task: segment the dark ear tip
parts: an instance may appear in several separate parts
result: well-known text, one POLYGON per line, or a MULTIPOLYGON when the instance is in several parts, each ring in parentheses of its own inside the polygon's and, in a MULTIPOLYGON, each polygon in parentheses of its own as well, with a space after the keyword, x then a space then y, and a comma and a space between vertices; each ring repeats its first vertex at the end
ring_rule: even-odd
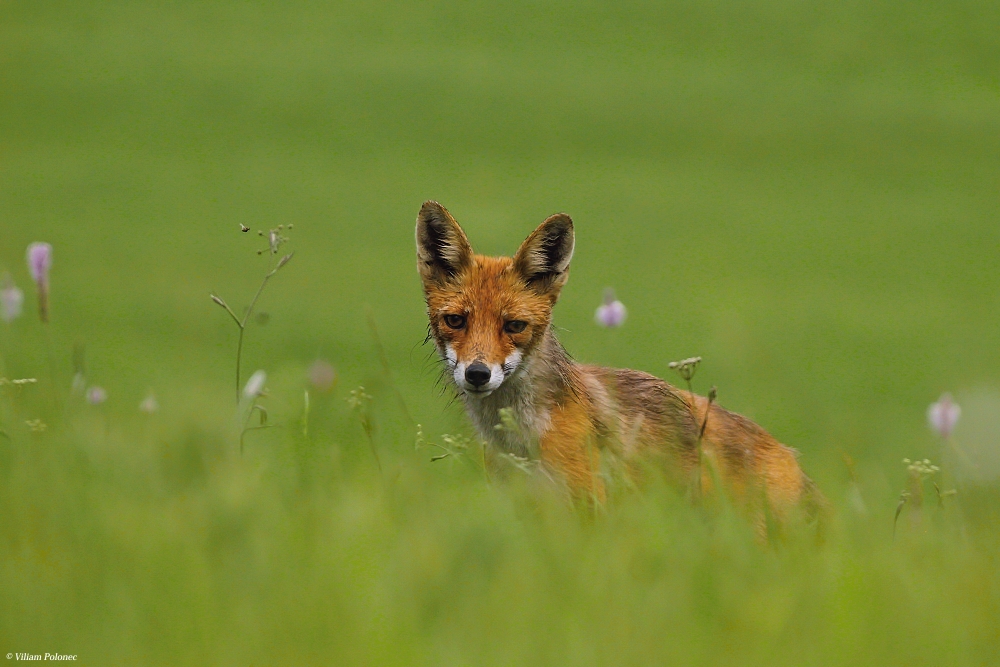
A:
POLYGON ((432 212, 439 212, 445 209, 438 201, 432 200, 426 200, 422 205, 420 211, 421 214, 432 212))
POLYGON ((548 217, 543 224, 548 225, 553 225, 561 229, 569 230, 573 230, 573 222, 570 216, 565 213, 558 213, 548 217))

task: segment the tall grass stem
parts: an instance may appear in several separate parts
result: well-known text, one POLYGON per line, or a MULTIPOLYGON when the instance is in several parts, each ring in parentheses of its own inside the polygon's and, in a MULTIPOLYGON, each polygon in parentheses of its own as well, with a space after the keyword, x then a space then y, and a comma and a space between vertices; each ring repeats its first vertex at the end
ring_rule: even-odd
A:
POLYGON ((401 411, 411 426, 415 426, 416 422, 412 417, 402 394, 396 385, 393 376, 384 347, 381 340, 373 314, 370 308, 366 308, 368 325, 371 331, 378 356, 387 380, 401 411))

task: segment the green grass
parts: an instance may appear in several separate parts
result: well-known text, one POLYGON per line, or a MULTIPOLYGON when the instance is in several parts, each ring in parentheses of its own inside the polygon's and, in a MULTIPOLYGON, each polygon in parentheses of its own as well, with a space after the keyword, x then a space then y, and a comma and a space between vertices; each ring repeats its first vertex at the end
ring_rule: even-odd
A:
POLYGON ((26 316, 0 329, 0 376, 39 378, 38 385, 0 389, 0 510, 0 652, 77 652, 80 664, 794 664, 994 665, 1000 614, 996 521, 1000 515, 1000 296, 996 271, 1000 234, 1000 53, 995 2, 805 3, 388 3, 367 7, 313 3, 6 3, 0 12, 0 263, 27 292, 26 316), (566 210, 576 222, 578 250, 555 318, 563 341, 577 359, 668 374, 668 361, 703 355, 695 389, 718 385, 721 404, 752 417, 802 453, 802 464, 837 507, 837 520, 823 548, 801 534, 762 549, 738 517, 705 515, 659 487, 618 498, 597 518, 579 516, 529 488, 489 486, 470 457, 431 463, 399 401, 431 440, 472 432, 461 410, 436 388, 413 249, 413 222, 421 202, 432 197, 450 207, 480 252, 510 253, 547 214, 566 210), (270 430, 250 432, 241 458, 232 395, 236 328, 207 295, 216 291, 239 313, 266 271, 256 231, 291 223, 294 255, 258 304, 270 322, 248 328, 243 371, 268 370, 270 430), (907 477, 902 457, 942 459, 941 446, 925 426, 925 407, 947 389, 966 408, 955 439, 976 458, 974 471, 944 457, 941 483, 961 491, 943 510, 928 502, 919 525, 906 507, 892 542, 893 513, 907 477), (37 323, 22 253, 38 239, 54 245, 51 326, 37 323), (340 375, 333 393, 312 395, 308 438, 301 433, 305 370, 316 357, 331 360, 340 375), (384 477, 378 475, 361 426, 344 399, 359 384, 367 388, 384 477), (108 389, 108 403, 95 408, 70 393, 73 347, 85 349, 87 382, 108 389), (629 306, 629 321, 620 331, 598 330, 591 318, 607 285, 629 306), (852 510, 844 453, 855 459, 866 515, 852 510), (367 319, 375 321, 392 376, 384 371, 367 319), (162 407, 152 416, 137 409, 151 389, 162 407), (34 434, 25 422, 36 418, 49 428, 34 434))

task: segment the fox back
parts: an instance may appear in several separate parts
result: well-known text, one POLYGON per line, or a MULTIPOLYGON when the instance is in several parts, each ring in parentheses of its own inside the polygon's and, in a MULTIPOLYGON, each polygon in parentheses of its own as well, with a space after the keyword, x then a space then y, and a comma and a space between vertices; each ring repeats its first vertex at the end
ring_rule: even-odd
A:
POLYGON ((513 257, 489 257, 475 254, 462 228, 442 205, 428 200, 418 214, 416 229, 418 267, 427 305, 430 335, 445 366, 447 378, 454 386, 487 449, 487 461, 495 474, 501 472, 503 454, 539 462, 550 477, 563 483, 575 498, 603 500, 607 465, 636 482, 652 464, 677 485, 701 492, 721 483, 762 522, 764 504, 779 519, 804 500, 817 500, 818 494, 800 468, 795 451, 781 444, 754 422, 644 372, 579 364, 569 357, 556 338, 551 326, 552 310, 567 279, 574 248, 573 222, 565 213, 547 218, 521 245, 513 257))

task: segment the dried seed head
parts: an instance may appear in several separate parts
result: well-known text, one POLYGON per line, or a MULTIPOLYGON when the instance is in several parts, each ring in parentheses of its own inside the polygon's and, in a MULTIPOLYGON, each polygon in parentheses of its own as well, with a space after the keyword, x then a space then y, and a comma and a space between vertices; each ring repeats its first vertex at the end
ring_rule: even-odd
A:
POLYGON ((685 381, 690 382, 694 376, 698 365, 702 360, 701 356, 684 359, 679 361, 671 362, 668 365, 669 368, 676 371, 685 381))
POLYGON ((929 459, 917 460, 911 463, 909 459, 902 460, 907 466, 907 470, 912 477, 919 477, 919 478, 931 476, 940 471, 940 467, 933 464, 929 459))
POLYGON ((346 400, 351 408, 359 410, 363 409, 366 404, 372 400, 372 396, 366 393, 364 386, 360 386, 356 389, 351 391, 349 396, 346 400))
POLYGON ((31 432, 39 433, 43 432, 47 430, 47 425, 40 419, 36 419, 32 420, 27 420, 25 423, 28 427, 31 432))
MULTIPOLYGON (((289 241, 289 238, 283 235, 284 225, 279 225, 275 228, 271 229, 267 232, 268 246, 268 250, 272 255, 276 255, 281 245, 289 241)), ((260 232, 260 236, 264 236, 264 232, 260 232)))

